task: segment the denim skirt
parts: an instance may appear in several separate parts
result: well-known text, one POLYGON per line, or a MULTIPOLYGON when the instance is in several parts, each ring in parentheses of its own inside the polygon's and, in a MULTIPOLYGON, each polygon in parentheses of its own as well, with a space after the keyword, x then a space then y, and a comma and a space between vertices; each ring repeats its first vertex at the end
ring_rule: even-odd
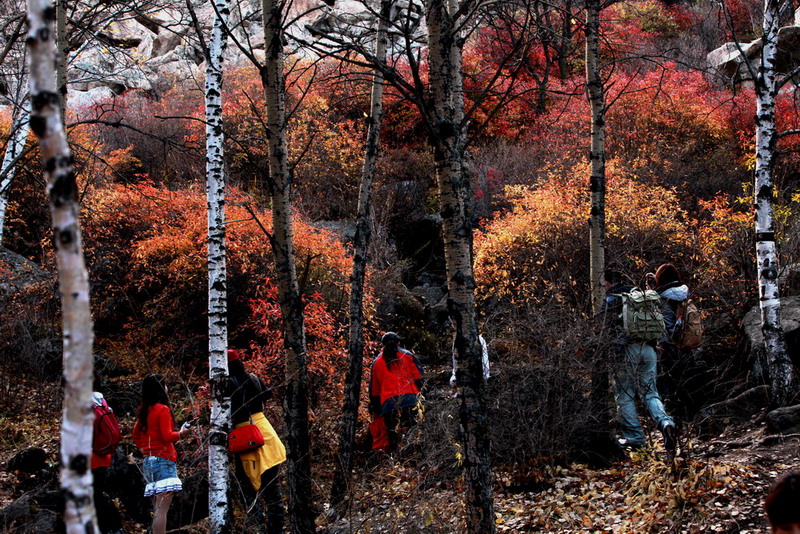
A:
POLYGON ((146 483, 144 494, 146 498, 160 493, 175 492, 182 490, 182 483, 177 474, 176 463, 172 461, 156 456, 149 456, 144 458, 143 465, 143 472, 146 483))

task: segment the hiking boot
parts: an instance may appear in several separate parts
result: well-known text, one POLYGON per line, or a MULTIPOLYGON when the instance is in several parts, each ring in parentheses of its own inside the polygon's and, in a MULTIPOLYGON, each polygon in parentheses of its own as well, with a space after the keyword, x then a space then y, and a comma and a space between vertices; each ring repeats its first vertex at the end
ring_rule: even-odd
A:
POLYGON ((662 433, 664 440, 664 446, 667 451, 674 452, 677 446, 677 430, 675 425, 670 423, 665 425, 662 429, 662 433))
POLYGON ((643 442, 633 441, 625 438, 621 438, 617 440, 621 447, 625 449, 636 450, 636 451, 641 450, 645 448, 645 443, 643 442))

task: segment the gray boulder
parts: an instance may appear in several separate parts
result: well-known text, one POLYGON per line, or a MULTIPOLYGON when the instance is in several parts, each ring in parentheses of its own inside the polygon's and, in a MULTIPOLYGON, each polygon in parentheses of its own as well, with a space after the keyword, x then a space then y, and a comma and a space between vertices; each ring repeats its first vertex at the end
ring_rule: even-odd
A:
POLYGON ((767 428, 772 432, 783 434, 789 434, 800 433, 800 405, 796 405, 779 408, 768 413, 766 417, 767 428))
POLYGON ((0 264, 3 268, 3 275, 0 279, 0 309, 4 309, 6 301, 14 294, 46 280, 54 278, 52 274, 42 269, 36 264, 28 259, 5 248, 0 247, 0 264))
MULTIPOLYGON (((751 355, 754 368, 754 373, 756 380, 765 381, 767 377, 767 367, 761 323, 761 314, 759 306, 754 306, 745 316, 743 320, 743 328, 751 347, 751 355)), ((787 350, 795 365, 800 364, 800 295, 781 298, 781 321, 785 334, 787 350)))
MULTIPOLYGON (((758 39, 749 43, 727 43, 709 53, 706 58, 708 64, 718 70, 720 74, 734 82, 738 82, 752 79, 747 64, 755 71, 758 67, 758 63, 763 46, 762 40, 758 39)), ((778 33, 777 52, 775 64, 776 71, 780 73, 788 73, 800 64, 800 25, 793 25, 780 28, 778 33)))
POLYGON ((751 45, 750 43, 740 43, 737 47, 736 43, 729 42, 707 54, 706 60, 709 65, 717 69, 721 75, 730 80, 735 81, 746 79, 750 79, 750 74, 745 64, 745 60, 741 52, 746 54, 751 45))
POLYGON ((695 418, 694 423, 703 435, 714 435, 722 432, 727 426, 748 421, 769 404, 769 386, 761 385, 743 392, 735 397, 709 406, 702 409, 695 418))

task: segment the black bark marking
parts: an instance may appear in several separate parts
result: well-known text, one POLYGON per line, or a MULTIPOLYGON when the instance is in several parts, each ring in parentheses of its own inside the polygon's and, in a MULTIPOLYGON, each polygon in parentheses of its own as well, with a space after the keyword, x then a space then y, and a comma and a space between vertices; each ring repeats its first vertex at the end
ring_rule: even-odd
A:
POLYGON ((227 446, 228 440, 228 436, 226 432, 212 432, 209 436, 209 444, 212 446, 227 446))
POLYGON ((226 289, 225 282, 222 280, 216 280, 212 285, 211 289, 217 291, 223 291, 226 289))
POLYGON ((756 233, 756 241, 763 242, 775 241, 775 232, 760 232, 756 233))
POLYGON ((45 136, 46 130, 46 119, 39 115, 35 115, 30 117, 30 126, 34 133, 39 139, 45 136))
POLYGON ((453 137, 456 133, 456 129, 454 125, 451 121, 445 120, 439 120, 436 125, 436 129, 438 136, 442 139, 447 139, 453 137))
POLYGON ((61 245, 66 246, 70 244, 74 241, 74 225, 71 226, 62 230, 58 231, 56 237, 58 241, 61 245))
POLYGON ((69 464, 69 468, 73 471, 82 476, 86 473, 88 465, 88 459, 87 455, 79 454, 71 458, 69 464))
POLYGON ((57 93, 49 91, 42 91, 32 96, 32 105, 34 111, 39 111, 47 106, 51 106, 55 107, 59 106, 60 98, 57 93))
POLYGON ((757 195, 757 199, 769 199, 773 198, 773 185, 762 185, 759 189, 757 195))
POLYGON ((761 278, 767 280, 777 280, 778 276, 777 268, 773 265, 770 265, 761 270, 761 278))
MULTIPOLYGON (((55 206, 59 207, 64 204, 74 202, 77 198, 77 187, 74 172, 70 169, 70 171, 57 176, 50 189, 50 197, 51 201, 55 206)), ((51 158, 46 165, 49 167, 51 162, 56 158, 51 158)))

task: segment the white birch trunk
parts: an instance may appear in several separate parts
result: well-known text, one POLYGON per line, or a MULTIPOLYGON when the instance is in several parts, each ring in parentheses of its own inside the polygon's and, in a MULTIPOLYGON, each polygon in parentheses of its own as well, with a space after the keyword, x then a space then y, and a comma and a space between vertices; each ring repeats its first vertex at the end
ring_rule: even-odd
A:
POLYGON ((283 10, 286 4, 280 0, 263 0, 262 7, 266 51, 264 66, 261 71, 266 103, 266 119, 268 130, 270 183, 272 203, 273 234, 271 242, 276 265, 276 270, 284 327, 285 368, 286 372, 284 406, 287 434, 288 514, 293 534, 304 534, 316 531, 312 505, 312 494, 308 408, 307 355, 303 309, 297 276, 294 252, 291 189, 291 175, 289 167, 285 131, 285 95, 283 33, 283 10))
POLYGON ((31 128, 39 139, 51 211, 62 304, 64 379, 65 394, 61 435, 61 487, 65 502, 64 520, 68 534, 86 534, 98 532, 93 499, 90 463, 93 423, 92 395, 93 367, 92 345, 93 335, 89 301, 89 283, 82 250, 77 189, 72 157, 59 111, 60 99, 55 87, 55 47, 53 27, 55 12, 49 0, 28 0, 29 31, 27 40, 30 66, 31 128))
POLYGON ((226 46, 226 28, 229 9, 226 0, 217 0, 215 4, 216 14, 211 36, 207 61, 205 87, 205 99, 207 166, 208 232, 208 277, 209 379, 212 392, 209 437, 209 533, 231 532, 228 495, 228 463, 227 436, 231 423, 230 391, 227 386, 228 378, 227 345, 228 341, 227 312, 227 278, 226 261, 225 194, 224 136, 222 128, 222 95, 223 75, 222 68, 223 56, 226 46))
POLYGON ((11 132, 4 156, 2 166, 0 169, 0 245, 2 245, 5 224, 5 218, 8 202, 8 194, 10 187, 15 175, 16 159, 23 151, 29 132, 29 120, 31 105, 30 99, 25 98, 12 122, 11 132))
POLYGON ((603 83, 600 76, 599 59, 600 0, 586 0, 586 45, 585 54, 587 89, 587 94, 591 107, 590 178, 591 209, 589 218, 590 272, 590 279, 592 310, 595 315, 600 312, 604 295, 602 282, 605 265, 605 200, 606 186, 605 163, 606 156, 605 145, 605 96, 603 83))
POLYGON ((780 317, 780 301, 778 281, 778 258, 775 239, 773 208, 773 179, 774 161, 777 138, 775 124, 775 103, 777 91, 775 64, 777 49, 777 36, 779 27, 778 0, 765 0, 764 8, 762 61, 756 87, 757 106, 756 121, 755 223, 757 271, 763 334, 769 371, 771 391, 770 401, 774 407, 783 406, 791 402, 797 392, 797 378, 787 351, 785 339, 780 317))
POLYGON ((457 378, 461 394, 460 415, 462 462, 465 472, 466 532, 495 532, 490 444, 485 404, 482 353, 475 313, 474 291, 475 285, 472 264, 472 229, 469 211, 470 185, 465 163, 467 138, 463 106, 461 44, 455 29, 459 21, 454 18, 459 3, 455 0, 428 0, 426 13, 430 66, 429 73, 435 123, 431 134, 440 198, 448 289, 448 310, 456 330, 457 378))
MULTIPOLYGON (((363 371, 364 344, 363 335, 363 298, 372 221, 372 189, 375 173, 383 109, 384 78, 381 69, 376 67, 373 73, 370 112, 365 153, 360 186, 354 242, 354 251, 349 308, 350 323, 348 344, 349 364, 345 382, 345 392, 337 463, 331 490, 331 503, 336 512, 346 497, 353 465, 353 453, 357 423, 363 371)), ((387 26, 393 0, 382 0, 378 21, 374 57, 379 64, 385 63, 388 43, 387 26)))

